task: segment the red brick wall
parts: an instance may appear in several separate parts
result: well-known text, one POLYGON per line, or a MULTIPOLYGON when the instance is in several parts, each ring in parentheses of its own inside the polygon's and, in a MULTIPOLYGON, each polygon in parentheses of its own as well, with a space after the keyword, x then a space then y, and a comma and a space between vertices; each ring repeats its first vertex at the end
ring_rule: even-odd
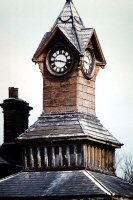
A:
POLYGON ((49 112, 62 112, 71 111, 75 111, 77 110, 76 105, 77 87, 77 76, 77 72, 71 72, 70 74, 63 77, 55 77, 50 75, 46 72, 44 75, 44 89, 43 87, 44 94, 44 98, 43 102, 44 112, 48 113, 49 112))
POLYGON ((62 77, 55 77, 51 75, 45 70, 44 71, 43 92, 44 97, 43 98, 43 108, 45 113, 54 112, 58 112, 75 111, 82 112, 95 115, 95 77, 91 80, 87 80, 83 75, 80 69, 79 71, 72 69, 72 71, 68 74, 62 77))
POLYGON ((79 112, 82 112, 91 114, 95 115, 95 77, 91 80, 87 80, 83 75, 81 71, 79 71, 77 79, 77 107, 79 112))

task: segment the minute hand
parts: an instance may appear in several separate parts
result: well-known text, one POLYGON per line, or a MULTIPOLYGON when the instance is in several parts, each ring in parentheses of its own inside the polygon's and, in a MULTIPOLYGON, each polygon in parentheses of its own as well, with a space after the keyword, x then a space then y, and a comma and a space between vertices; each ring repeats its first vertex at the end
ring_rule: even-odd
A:
POLYGON ((65 62, 67 61, 59 60, 55 60, 55 62, 67 63, 65 62))

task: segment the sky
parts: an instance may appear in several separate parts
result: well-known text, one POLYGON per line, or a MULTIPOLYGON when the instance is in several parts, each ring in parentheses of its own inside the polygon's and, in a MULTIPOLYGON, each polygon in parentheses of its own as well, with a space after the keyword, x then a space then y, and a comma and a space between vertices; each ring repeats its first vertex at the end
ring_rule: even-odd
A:
MULTIPOLYGON (((101 69, 98 75, 96 83, 96 113, 101 122, 120 142, 126 144, 122 147, 121 152, 132 153, 133 151, 133 68, 133 0, 73 0, 74 3, 87 28, 91 27, 95 28, 107 62, 105 69, 101 69)), ((31 115, 29 121, 30 126, 35 122, 42 112, 42 76, 38 67, 31 61, 32 57, 42 38, 45 32, 49 31, 64 5, 65 0, 4 0, 0 0, 0 103, 2 103, 4 99, 8 98, 8 87, 15 87, 19 88, 19 97, 27 101, 30 105, 34 107, 34 110, 30 112, 31 115)), ((0 144, 3 140, 3 118, 2 109, 0 109, 0 144)))

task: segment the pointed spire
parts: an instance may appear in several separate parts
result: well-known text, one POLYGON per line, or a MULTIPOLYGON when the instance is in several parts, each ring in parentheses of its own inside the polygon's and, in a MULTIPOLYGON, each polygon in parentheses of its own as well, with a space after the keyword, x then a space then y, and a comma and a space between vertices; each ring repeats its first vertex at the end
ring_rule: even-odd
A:
POLYGON ((57 26, 62 29, 62 31, 68 32, 70 33, 66 35, 68 35, 72 38, 73 42, 78 50, 81 51, 81 47, 80 40, 79 36, 78 31, 80 31, 85 28, 84 24, 79 14, 72 1, 73 0, 66 0, 66 2, 61 12, 53 26, 51 30, 51 31, 55 29, 56 25, 57 26), (71 37, 70 35, 71 32, 71 37))
POLYGON ((48 39, 52 33, 58 29, 59 30, 65 35, 68 40, 74 47, 78 52, 78 53, 83 54, 89 41, 91 36, 92 36, 94 29, 90 28, 91 29, 86 29, 82 20, 75 6, 72 1, 73 0, 66 0, 65 4, 59 15, 56 20, 54 24, 48 33, 45 34, 40 44, 33 57, 33 61, 36 61, 41 50, 45 43, 48 39))
MULTIPOLYGON (((64 6, 54 24, 50 30, 50 31, 45 34, 36 51, 33 57, 33 62, 40 62, 40 58, 39 57, 44 49, 45 48, 46 48, 49 40, 50 43, 50 36, 58 31, 64 35, 75 49, 76 49, 79 54, 83 55, 88 45, 88 44, 92 37, 93 34, 97 42, 97 46, 99 53, 96 57, 99 55, 101 55, 101 66, 105 66, 106 62, 103 53, 102 55, 102 50, 98 42, 97 36, 94 29, 92 28, 86 28, 74 4, 73 5, 73 0, 66 0, 64 6)), ((98 59, 99 61, 99 56, 98 59)))
POLYGON ((66 0, 66 2, 60 14, 56 20, 51 30, 56 26, 58 25, 59 26, 64 28, 67 27, 67 28, 70 27, 68 28, 72 27, 76 27, 76 29, 80 29, 85 28, 85 27, 81 18, 80 17, 80 16, 72 1, 73 0, 66 0))

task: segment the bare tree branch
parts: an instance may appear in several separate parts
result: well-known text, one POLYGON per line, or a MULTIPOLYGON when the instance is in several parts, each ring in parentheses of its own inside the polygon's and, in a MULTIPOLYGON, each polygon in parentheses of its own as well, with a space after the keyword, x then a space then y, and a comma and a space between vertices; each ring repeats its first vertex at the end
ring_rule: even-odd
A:
POLYGON ((121 176, 120 174, 121 178, 122 178, 127 181, 131 183, 133 183, 133 154, 124 154, 124 155, 120 157, 120 156, 117 155, 116 158, 117 156, 117 160, 116 164, 117 162, 116 166, 118 172, 120 170, 121 172, 121 176))

